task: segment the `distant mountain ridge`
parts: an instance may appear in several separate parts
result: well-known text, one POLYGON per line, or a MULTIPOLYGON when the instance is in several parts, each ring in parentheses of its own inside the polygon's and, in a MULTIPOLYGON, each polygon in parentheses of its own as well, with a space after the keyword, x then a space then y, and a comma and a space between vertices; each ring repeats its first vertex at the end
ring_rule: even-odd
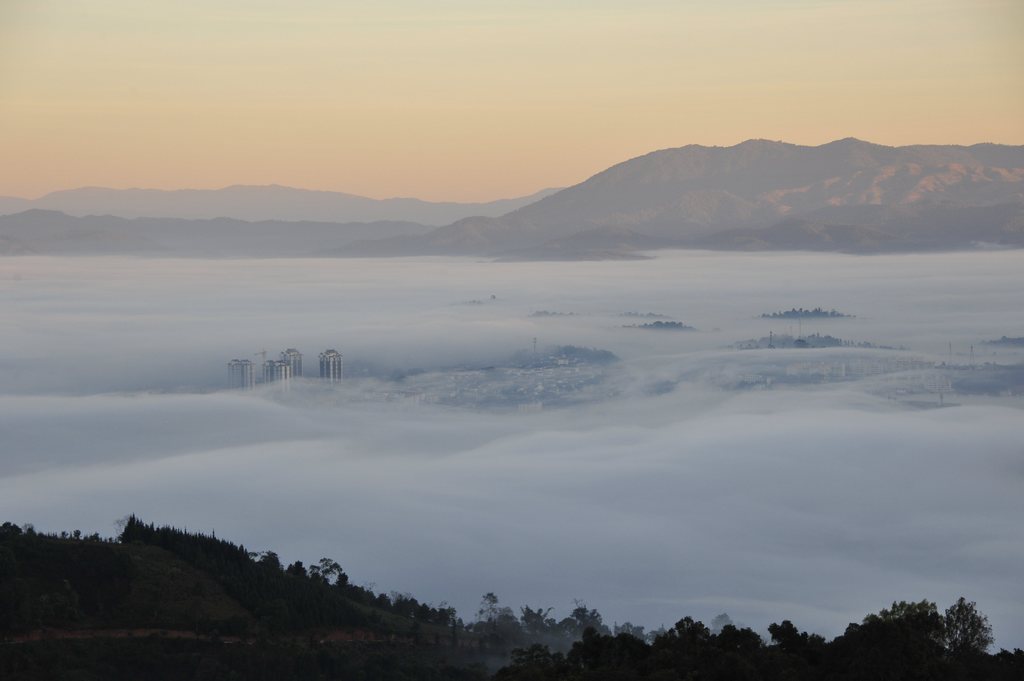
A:
POLYGON ((411 222, 435 226, 448 224, 469 216, 500 216, 553 193, 557 189, 547 189, 525 197, 473 203, 431 202, 413 198, 373 199, 346 193, 300 189, 276 185, 236 185, 214 190, 115 189, 88 187, 53 192, 34 200, 0 196, 0 214, 11 214, 31 209, 53 210, 74 216, 108 215, 125 218, 154 217, 185 219, 230 218, 249 221, 308 221, 341 223, 386 221, 411 222))
POLYGON ((848 138, 815 147, 753 139, 730 147, 689 146, 656 151, 612 166, 575 186, 516 200, 486 204, 432 204, 411 199, 374 200, 340 194, 275 187, 232 187, 217 191, 83 190, 51 194, 32 203, 75 203, 78 209, 102 207, 117 199, 122 214, 144 209, 179 213, 214 211, 217 205, 244 206, 244 213, 263 221, 80 217, 36 210, 0 217, 0 254, 116 253, 247 257, 468 255, 505 259, 558 260, 637 258, 641 252, 664 248, 696 248, 718 250, 805 250, 872 253, 1024 247, 1024 147, 991 144, 888 147, 848 138), (361 210, 419 215, 417 220, 282 221, 263 213, 316 214, 339 210, 343 203, 351 215, 361 210), (452 209, 477 213, 437 227, 428 218, 452 209), (503 215, 488 216, 480 207, 509 209, 503 215))
MULTIPOLYGON (((859 229, 869 224, 886 231, 879 242, 902 242, 903 218, 915 223, 938 206, 962 209, 965 219, 972 208, 1024 204, 1024 147, 984 144, 967 147, 928 145, 888 147, 850 138, 814 147, 755 139, 730 147, 689 146, 652 152, 616 165, 584 181, 499 218, 467 218, 424 235, 355 245, 348 250, 354 255, 433 254, 502 255, 509 251, 544 250, 544 244, 577 235, 578 257, 587 257, 584 236, 591 232, 607 242, 607 230, 627 230, 638 241, 661 239, 663 247, 745 248, 800 247, 788 241, 785 247, 766 232, 760 242, 724 236, 737 230, 766 230, 787 220, 811 218, 822 227, 859 229), (890 208, 883 226, 874 214, 864 225, 851 210, 863 207, 890 208)), ((947 232, 931 243, 924 232, 911 241, 927 250, 969 247, 972 242, 985 240, 966 233, 951 234, 947 232)), ((984 230, 987 236, 1004 233, 1005 245, 1024 246, 1011 215, 1010 222, 984 230)), ((822 240, 815 239, 807 248, 820 249, 822 240)))

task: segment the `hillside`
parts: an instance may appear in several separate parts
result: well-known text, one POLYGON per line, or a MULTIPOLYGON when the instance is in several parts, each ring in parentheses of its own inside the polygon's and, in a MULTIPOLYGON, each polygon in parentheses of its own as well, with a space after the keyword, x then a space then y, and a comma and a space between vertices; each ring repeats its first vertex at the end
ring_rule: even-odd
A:
POLYGON ((770 644, 749 628, 734 625, 726 613, 716 617, 710 628, 689 617, 650 633, 628 622, 609 629, 598 612, 578 602, 570 616, 558 621, 549 609, 522 607, 518 617, 492 593, 484 595, 476 621, 467 625, 448 606, 431 607, 406 594, 379 595, 351 583, 339 564, 326 558, 308 567, 297 561, 285 567, 274 552, 250 553, 241 546, 210 536, 146 524, 131 515, 117 541, 78 534, 45 535, 8 523, 0 524, 0 677, 7 681, 50 679, 282 679, 340 680, 350 679, 483 681, 496 668, 492 678, 510 680, 734 678, 819 680, 872 678, 985 679, 993 681, 1019 679, 1024 666, 1024 651, 988 653, 993 634, 984 615, 962 597, 942 614, 933 602, 898 602, 851 625, 833 641, 800 630, 788 620, 769 625, 770 644))
MULTIPOLYGON (((500 255, 510 251, 546 249, 546 245, 597 229, 620 229, 676 247, 739 248, 795 248, 861 251, 892 250, 966 248, 1004 229, 1003 223, 985 230, 985 238, 971 231, 976 217, 990 218, 974 209, 1002 205, 1024 205, 1024 148, 996 145, 887 147, 850 138, 815 147, 752 139, 732 147, 689 146, 658 151, 620 163, 584 181, 499 218, 467 218, 424 235, 355 244, 347 252, 356 255, 432 253, 500 255), (811 235, 804 242, 788 228, 796 219, 831 228, 881 229, 877 248, 868 234, 824 240, 811 235), (959 211, 954 227, 935 234, 920 226, 950 208, 959 211), (766 234, 758 244, 748 234, 777 226, 777 234, 766 234), (878 224, 877 210, 885 216, 884 224, 878 224)), ((1010 226, 1004 245, 1024 246, 1018 231, 1010 226)))
POLYGON ((865 254, 882 253, 941 251, 1024 247, 1024 203, 1009 203, 989 206, 962 206, 938 204, 925 204, 890 206, 850 206, 815 210, 803 216, 785 219, 769 227, 760 229, 735 229, 685 240, 687 246, 715 250, 795 250, 828 251, 865 254))
POLYGON ((487 656, 472 632, 463 631, 451 608, 433 608, 406 595, 389 597, 351 584, 339 565, 327 559, 307 568, 300 561, 284 567, 273 552, 250 554, 243 547, 212 537, 146 525, 131 516, 117 541, 79 534, 43 535, 5 522, 0 528, 0 678, 7 680, 62 679, 140 679, 223 678, 269 679, 350 678, 357 674, 380 679, 482 679, 476 663, 487 656))
POLYGON ((804 250, 875 253, 1024 247, 1024 147, 994 145, 889 147, 848 139, 813 147, 754 139, 731 147, 690 146, 653 152, 614 166, 573 187, 520 200, 459 206, 454 213, 414 200, 388 199, 402 210, 377 210, 386 203, 350 196, 277 187, 234 187, 216 191, 82 190, 53 194, 33 202, 0 198, 0 205, 32 209, 0 217, 0 255, 144 255, 194 257, 355 257, 437 255, 487 256, 510 260, 583 260, 637 258, 640 252, 666 248, 729 250, 804 250), (373 221, 297 221, 300 217, 341 215, 373 221), (469 210, 473 215, 435 228, 439 216, 465 216, 469 210), (208 217, 222 213, 257 221, 208 217), (398 220, 393 216, 418 216, 419 222, 398 220), (184 215, 191 219, 156 217, 152 215, 184 215), (67 211, 38 210, 42 205, 67 211), (82 211, 106 214, 79 216, 82 211))

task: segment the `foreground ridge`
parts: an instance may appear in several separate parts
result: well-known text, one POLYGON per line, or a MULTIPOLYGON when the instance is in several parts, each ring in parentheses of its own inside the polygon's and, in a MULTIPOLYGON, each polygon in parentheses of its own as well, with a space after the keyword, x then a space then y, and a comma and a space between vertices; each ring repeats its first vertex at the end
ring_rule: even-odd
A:
POLYGON ((80 678, 252 678, 344 679, 356 674, 385 679, 487 679, 520 679, 746 678, 751 679, 1018 679, 1024 667, 1024 651, 987 653, 993 639, 986 617, 964 597, 941 613, 931 601, 897 602, 853 625, 832 641, 801 631, 788 620, 769 626, 770 642, 721 614, 710 627, 687 616, 670 628, 650 631, 628 623, 608 628, 597 611, 580 602, 570 616, 560 621, 550 616, 551 609, 521 607, 519 618, 493 594, 485 594, 475 621, 466 624, 450 606, 431 607, 406 594, 386 596, 351 584, 338 562, 325 558, 307 568, 299 560, 285 567, 272 551, 256 553, 214 536, 144 523, 133 515, 126 518, 117 540, 77 532, 46 535, 8 522, 0 526, 0 657, 0 677, 5 679, 80 678))

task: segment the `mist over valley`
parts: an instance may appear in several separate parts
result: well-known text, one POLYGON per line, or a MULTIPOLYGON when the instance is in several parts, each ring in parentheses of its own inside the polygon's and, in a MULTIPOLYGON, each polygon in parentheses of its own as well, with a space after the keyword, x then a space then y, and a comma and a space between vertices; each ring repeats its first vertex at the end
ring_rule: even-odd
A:
POLYGON ((1020 681, 1024 676, 1024 66, 1024 3, 1015 0, 622 2, 185 2, 0 2, 0 635, 0 681, 737 681, 1020 681))
POLYGON ((589 262, 495 262, 453 257, 250 259, 25 256, 0 260, 0 290, 6 302, 0 421, 5 453, 0 464, 0 516, 48 531, 71 528, 105 533, 126 513, 233 538, 256 550, 272 547, 289 561, 334 556, 355 581, 451 604, 468 617, 487 591, 511 605, 544 605, 567 613, 576 597, 601 611, 606 621, 669 626, 684 612, 708 620, 723 612, 760 632, 781 615, 830 637, 873 606, 904 598, 950 602, 965 593, 990 617, 999 646, 1018 646, 1021 640, 1022 478, 1021 346, 997 340, 1020 338, 1021 251, 971 253, 862 256, 827 254, 660 251, 651 259, 589 262), (237 357, 258 363, 288 348, 304 353, 304 376, 246 391, 228 390, 227 361, 237 357), (317 378, 316 355, 329 347, 344 353, 345 379, 329 385, 317 378), (693 327, 683 332, 640 327, 658 322, 693 327), (782 314, 819 308, 845 316, 782 314))

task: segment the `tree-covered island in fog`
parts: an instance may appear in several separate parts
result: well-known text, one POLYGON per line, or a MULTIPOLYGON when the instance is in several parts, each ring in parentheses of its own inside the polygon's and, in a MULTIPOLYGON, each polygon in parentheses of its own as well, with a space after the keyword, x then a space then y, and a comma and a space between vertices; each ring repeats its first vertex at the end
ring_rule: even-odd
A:
POLYGON ((678 321, 663 321, 659 320, 652 322, 648 322, 640 324, 624 325, 623 328, 650 330, 659 331, 696 331, 696 328, 678 321))
POLYGON ((1018 347, 1024 347, 1024 337, 1008 337, 1004 335, 998 339, 985 341, 986 344, 999 346, 1018 347))
POLYGON ((828 334, 813 333, 800 336, 795 336, 788 333, 772 334, 755 339, 739 341, 733 345, 738 349, 789 348, 835 348, 839 347, 873 349, 886 349, 890 350, 901 349, 892 346, 865 341, 856 341, 839 338, 828 334))
POLYGON ((763 313, 760 317, 771 319, 813 319, 850 318, 855 316, 838 312, 834 309, 826 310, 820 307, 816 307, 812 309, 805 309, 801 307, 788 310, 779 311, 768 313, 763 313))

